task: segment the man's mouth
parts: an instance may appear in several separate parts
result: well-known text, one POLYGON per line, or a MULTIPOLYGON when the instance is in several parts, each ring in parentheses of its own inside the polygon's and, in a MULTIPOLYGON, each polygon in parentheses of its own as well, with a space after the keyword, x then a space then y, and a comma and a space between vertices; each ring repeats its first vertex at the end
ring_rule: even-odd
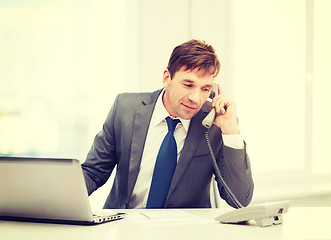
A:
POLYGON ((196 110, 196 107, 194 106, 187 105, 182 103, 183 106, 187 109, 191 111, 194 110, 196 110))

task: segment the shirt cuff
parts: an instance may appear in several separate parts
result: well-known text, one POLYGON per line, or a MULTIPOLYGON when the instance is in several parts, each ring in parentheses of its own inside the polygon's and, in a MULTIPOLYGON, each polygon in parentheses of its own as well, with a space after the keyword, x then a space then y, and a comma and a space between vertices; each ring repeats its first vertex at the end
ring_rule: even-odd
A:
POLYGON ((228 135, 224 135, 222 134, 224 145, 231 148, 238 149, 243 149, 244 147, 244 142, 242 136, 240 134, 228 135))

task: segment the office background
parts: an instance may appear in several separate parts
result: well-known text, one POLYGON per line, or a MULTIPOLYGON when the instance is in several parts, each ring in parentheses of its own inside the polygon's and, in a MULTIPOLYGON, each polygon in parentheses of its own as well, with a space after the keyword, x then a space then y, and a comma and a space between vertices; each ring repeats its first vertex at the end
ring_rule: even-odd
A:
MULTIPOLYGON (((63 0, 55 1, 27 0, 0 1, 0 155, 76 158, 83 162, 96 134, 100 130, 115 97, 120 92, 151 91, 161 88, 162 74, 172 50, 177 45, 192 38, 205 40, 215 47, 222 64, 222 69, 218 79, 225 93, 237 102, 239 119, 242 133, 248 145, 256 187, 254 201, 302 197, 331 194, 331 156, 328 139, 331 134, 331 117, 330 110, 331 74, 329 68, 331 52, 330 13, 331 1, 325 0, 129 0, 122 1, 108 0, 63 0)), ((101 206, 110 187, 110 182, 92 197, 94 206, 101 206)))

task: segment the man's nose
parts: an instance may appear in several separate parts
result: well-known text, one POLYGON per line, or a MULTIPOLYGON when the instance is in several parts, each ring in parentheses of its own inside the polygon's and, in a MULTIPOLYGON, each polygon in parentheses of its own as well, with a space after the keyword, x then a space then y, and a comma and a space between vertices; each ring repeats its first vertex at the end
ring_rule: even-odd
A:
POLYGON ((191 90, 191 91, 188 97, 191 102, 198 103, 200 98, 200 93, 199 89, 195 89, 191 90))

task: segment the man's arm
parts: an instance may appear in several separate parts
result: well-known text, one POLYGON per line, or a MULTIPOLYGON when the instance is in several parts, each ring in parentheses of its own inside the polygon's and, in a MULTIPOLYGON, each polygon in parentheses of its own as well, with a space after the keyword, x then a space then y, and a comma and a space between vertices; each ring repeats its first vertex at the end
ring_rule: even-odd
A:
POLYGON ((117 162, 116 153, 116 148, 114 135, 113 122, 116 110, 118 99, 117 97, 108 115, 101 131, 97 134, 95 138, 92 146, 87 156, 86 161, 82 164, 82 168, 88 192, 89 195, 95 191, 98 188, 105 184, 112 172, 117 162))
MULTIPOLYGON (((235 102, 228 100, 224 95, 219 85, 218 86, 219 95, 213 99, 212 105, 216 110, 217 115, 214 121, 215 125, 221 128, 223 139, 222 153, 220 155, 219 166, 224 180, 230 189, 243 206, 247 206, 250 202, 252 198, 254 186, 251 170, 249 157, 246 151, 246 144, 241 138, 240 131, 237 119, 236 106, 235 102)), ((229 205, 236 207, 236 205, 227 194, 222 186, 218 185, 221 197, 227 201, 229 205)))
MULTIPOLYGON (((246 144, 243 149, 234 149, 223 145, 223 158, 220 162, 219 167, 223 178, 226 183, 232 192, 243 206, 247 206, 250 202, 253 195, 254 185, 252 177, 250 162, 249 157, 246 151, 246 144)), ((222 198, 227 201, 228 204, 236 208, 236 205, 231 199, 228 195, 223 187, 218 182, 218 187, 222 198)))

